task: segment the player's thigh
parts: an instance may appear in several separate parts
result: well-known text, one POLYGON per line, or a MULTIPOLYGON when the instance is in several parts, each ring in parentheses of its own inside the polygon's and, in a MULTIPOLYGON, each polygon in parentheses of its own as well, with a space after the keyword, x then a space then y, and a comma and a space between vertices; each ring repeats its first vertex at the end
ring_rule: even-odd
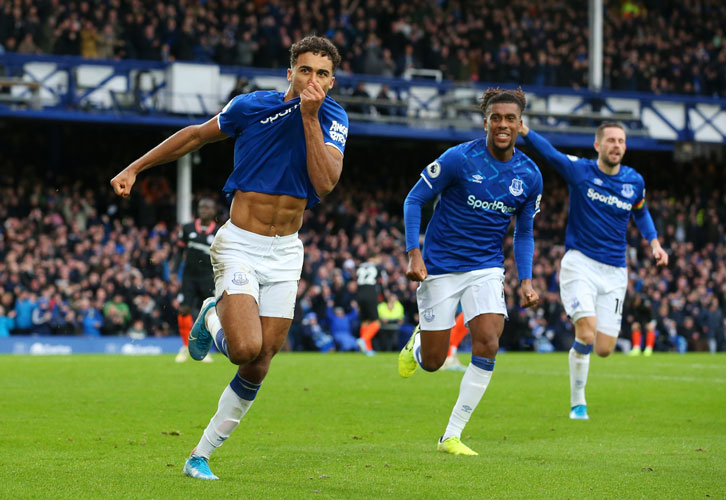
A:
POLYGON ((487 315, 501 316, 502 326, 505 318, 507 318, 507 311, 504 290, 504 274, 502 269, 492 269, 492 272, 479 275, 472 279, 463 291, 461 295, 461 304, 465 322, 471 327, 471 321, 475 318, 481 315, 487 315))
POLYGON ((262 330, 262 347, 260 355, 272 357, 281 349, 284 344, 292 322, 292 318, 286 318, 261 316, 260 319, 262 330))
POLYGON ((258 300, 259 308, 259 315, 262 317, 279 318, 291 320, 294 315, 298 286, 298 280, 289 280, 264 284, 260 284, 258 300))
POLYGON ((607 277, 607 292, 598 294, 596 303, 597 325, 597 331, 616 338, 619 334, 621 328, 623 307, 627 285, 627 278, 626 269, 618 270, 607 277))
POLYGON ((422 305, 419 301, 419 324, 422 332, 435 332, 444 331, 449 332, 451 328, 455 325, 456 310, 460 299, 458 295, 447 299, 437 304, 429 305, 421 310, 422 305))
POLYGON ((421 349, 422 357, 432 357, 439 360, 442 364, 448 353, 450 340, 450 329, 444 329, 442 330, 435 330, 421 331, 421 349))
POLYGON ((598 293, 598 280, 597 271, 590 267, 588 259, 579 252, 568 251, 562 259, 560 274, 560 294, 563 305, 567 314, 575 324, 582 317, 596 316, 596 301, 598 293))
POLYGON ((225 291, 216 303, 216 310, 230 350, 243 345, 257 346, 258 351, 263 342, 261 322, 260 321, 258 304, 253 296, 249 294, 229 294, 225 291))
POLYGON ((464 277, 460 275, 443 275, 439 277, 430 276, 419 285, 416 295, 419 314, 419 323, 421 331, 449 331, 455 324, 457 308, 463 291, 461 283, 464 277))

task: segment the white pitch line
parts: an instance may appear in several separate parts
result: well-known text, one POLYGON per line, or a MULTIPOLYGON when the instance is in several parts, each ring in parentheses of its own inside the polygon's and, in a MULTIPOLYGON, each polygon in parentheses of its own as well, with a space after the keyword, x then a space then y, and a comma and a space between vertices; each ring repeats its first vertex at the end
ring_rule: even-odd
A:
MULTIPOLYGON (((596 371, 590 370, 590 376, 594 375, 598 377, 603 377, 623 379, 641 379, 645 378, 657 380, 683 382, 701 382, 726 383, 726 378, 716 377, 701 377, 679 376, 640 374, 600 373, 596 371)), ((542 376, 540 375, 561 376, 568 376, 570 372, 560 371, 541 371, 523 370, 525 374, 542 376)))

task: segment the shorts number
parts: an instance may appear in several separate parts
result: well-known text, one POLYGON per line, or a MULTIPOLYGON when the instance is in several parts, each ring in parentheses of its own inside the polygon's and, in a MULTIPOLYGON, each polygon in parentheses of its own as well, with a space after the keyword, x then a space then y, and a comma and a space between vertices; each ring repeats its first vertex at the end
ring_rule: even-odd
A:
POLYGON ((622 316, 623 308, 623 303, 624 301, 619 300, 621 299, 616 298, 615 313, 621 316, 622 316))

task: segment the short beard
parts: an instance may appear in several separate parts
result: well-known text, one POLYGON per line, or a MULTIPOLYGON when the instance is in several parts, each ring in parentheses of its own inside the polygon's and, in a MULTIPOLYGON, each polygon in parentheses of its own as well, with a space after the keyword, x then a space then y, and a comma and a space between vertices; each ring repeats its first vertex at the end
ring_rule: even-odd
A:
POLYGON ((610 168, 614 168, 620 165, 621 161, 619 160, 615 163, 611 162, 608 157, 607 155, 604 155, 602 159, 603 164, 610 168))
POLYGON ((493 134, 491 137, 491 145, 494 150, 501 152, 505 152, 511 149, 512 149, 513 145, 514 145, 514 141, 510 140, 509 144, 505 147, 501 147, 496 144, 493 134))

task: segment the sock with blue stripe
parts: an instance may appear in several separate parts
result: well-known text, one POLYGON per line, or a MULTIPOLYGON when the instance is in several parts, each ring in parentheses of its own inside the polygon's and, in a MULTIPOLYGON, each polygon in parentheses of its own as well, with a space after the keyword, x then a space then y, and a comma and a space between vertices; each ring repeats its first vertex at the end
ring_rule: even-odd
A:
POLYGON ((218 351, 223 354, 229 359, 229 356, 226 338, 223 329, 219 328, 217 332, 213 337, 214 343, 218 351))
POLYGON ((246 380, 236 373, 236 376, 224 390, 219 400, 217 412, 212 418, 197 446, 194 453, 203 457, 208 458, 215 449, 222 445, 238 425, 252 404, 261 385, 246 380))
POLYGON ((459 396, 453 409, 445 432, 442 439, 444 440, 453 436, 460 437, 465 426, 468 422, 471 415, 478 405, 484 394, 487 388, 493 373, 495 359, 476 356, 472 355, 471 361, 461 381, 459 396))
POLYGON ((590 353, 593 347, 592 343, 588 345, 576 340, 570 350, 568 355, 570 374, 571 402, 571 407, 586 404, 585 391, 589 369, 590 353))

